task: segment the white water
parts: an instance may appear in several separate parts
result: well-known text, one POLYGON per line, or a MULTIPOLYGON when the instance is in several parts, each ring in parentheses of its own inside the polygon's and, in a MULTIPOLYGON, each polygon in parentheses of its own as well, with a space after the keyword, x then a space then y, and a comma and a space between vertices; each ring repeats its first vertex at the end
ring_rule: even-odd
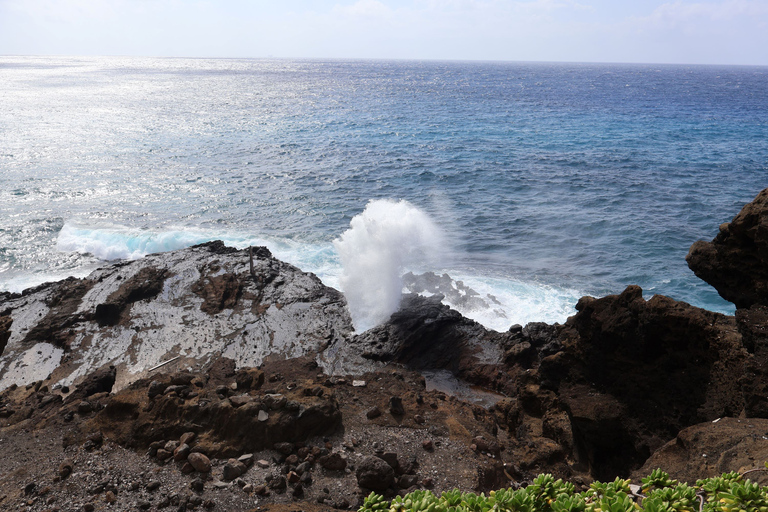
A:
POLYGON ((353 219, 348 230, 334 243, 309 243, 286 239, 265 238, 249 233, 176 227, 154 231, 103 223, 67 222, 59 232, 56 248, 64 253, 89 254, 93 257, 82 257, 80 265, 69 272, 41 273, 3 273, 0 277, 0 289, 18 292, 46 281, 59 280, 71 275, 82 278, 105 261, 139 258, 151 253, 169 251, 217 239, 237 248, 260 245, 266 246, 278 258, 316 275, 327 285, 344 291, 349 302, 356 328, 362 331, 386 320, 397 308, 402 288, 401 275, 407 270, 444 272, 473 289, 490 304, 489 308, 469 309, 444 301, 467 316, 492 329, 503 331, 513 324, 525 324, 533 321, 562 322, 575 312, 574 306, 583 293, 577 290, 533 282, 525 282, 509 276, 483 275, 440 265, 440 255, 447 250, 439 229, 425 213, 404 202, 372 201, 364 212, 353 219), (489 294, 495 297, 500 305, 486 299, 489 294))
POLYGON ((439 257, 445 250, 444 239, 440 230, 427 214, 405 201, 376 200, 369 202, 364 211, 351 220, 350 227, 334 243, 343 267, 343 273, 340 282, 341 288, 348 302, 351 316, 356 330, 362 332, 384 322, 398 309, 403 287, 402 274, 415 266, 434 266, 439 264, 439 257))

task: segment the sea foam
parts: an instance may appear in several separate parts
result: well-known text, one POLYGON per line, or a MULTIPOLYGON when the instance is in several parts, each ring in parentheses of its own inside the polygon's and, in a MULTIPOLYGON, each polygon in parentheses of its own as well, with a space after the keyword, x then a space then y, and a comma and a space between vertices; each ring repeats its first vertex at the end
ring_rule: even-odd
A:
POLYGON ((439 257, 446 250, 443 234, 426 213, 406 201, 374 200, 368 203, 364 211, 351 220, 350 227, 334 243, 343 267, 340 285, 348 302, 350 312, 356 331, 362 332, 387 320, 399 307, 403 286, 402 275, 405 270, 415 266, 434 266, 438 264, 439 257))

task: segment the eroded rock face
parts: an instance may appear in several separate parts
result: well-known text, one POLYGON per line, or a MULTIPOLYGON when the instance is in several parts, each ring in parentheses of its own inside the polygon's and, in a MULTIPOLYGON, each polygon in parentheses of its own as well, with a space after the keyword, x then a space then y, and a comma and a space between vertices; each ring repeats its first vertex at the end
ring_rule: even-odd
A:
POLYGON ((560 334, 565 349, 541 360, 540 380, 557 394, 557 400, 570 413, 575 444, 582 447, 584 460, 599 470, 599 477, 623 473, 642 462, 663 442, 673 437, 680 429, 699 422, 741 413, 745 403, 740 385, 748 355, 742 344, 734 318, 704 310, 661 296, 645 300, 639 287, 630 285, 622 294, 595 299, 585 296, 577 305, 578 313, 569 319, 560 334))
POLYGON ((739 308, 748 308, 754 304, 768 305, 768 189, 764 189, 751 203, 744 206, 740 213, 730 222, 720 226, 720 232, 711 242, 697 241, 691 247, 686 259, 690 268, 699 277, 714 287, 723 298, 733 303, 739 308))
POLYGON ((768 430, 768 419, 749 419, 723 418, 715 422, 708 422, 695 425, 682 430, 674 439, 666 444, 651 456, 642 467, 632 475, 638 481, 656 468, 661 468, 674 479, 694 484, 697 479, 707 478, 731 471, 742 471, 762 466, 762 462, 768 459, 768 444, 763 437, 768 430))
POLYGON ((22 295, 5 294, 0 297, 0 346, 5 345, 0 361, 0 390, 14 384, 23 385, 52 376, 52 382, 64 385, 76 384, 95 368, 112 365, 116 368, 115 390, 146 375, 147 370, 179 355, 167 369, 202 367, 222 356, 234 360, 237 367, 259 365, 268 356, 283 358, 313 353, 343 338, 353 330, 342 294, 325 286, 314 276, 273 258, 265 247, 253 250, 253 274, 250 267, 249 253, 224 246, 222 242, 212 242, 174 252, 151 255, 136 261, 119 263, 97 270, 85 279, 69 279, 25 291, 22 295))

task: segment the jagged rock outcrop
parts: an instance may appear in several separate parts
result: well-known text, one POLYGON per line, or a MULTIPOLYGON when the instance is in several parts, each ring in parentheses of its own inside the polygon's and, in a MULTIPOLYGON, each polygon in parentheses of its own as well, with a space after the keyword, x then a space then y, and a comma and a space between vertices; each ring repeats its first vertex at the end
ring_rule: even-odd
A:
POLYGON ((84 279, 71 278, 16 294, 0 296, 0 346, 5 345, 0 361, 0 390, 14 384, 23 385, 52 376, 54 383, 69 385, 76 383, 95 368, 112 365, 116 368, 115 388, 119 389, 146 375, 146 370, 175 357, 179 358, 163 370, 191 367, 202 368, 222 356, 235 360, 238 366, 257 366, 267 357, 295 357, 315 352, 343 338, 353 330, 342 293, 323 285, 318 278, 274 258, 266 248, 255 248, 252 274, 248 251, 226 247, 222 242, 213 242, 181 250, 148 256, 138 261, 119 263, 97 270, 84 279))
POLYGON ((506 335, 487 330, 483 326, 441 303, 441 296, 424 297, 416 294, 408 294, 403 296, 399 310, 392 315, 388 322, 356 336, 350 340, 350 346, 361 353, 362 357, 376 361, 395 362, 422 369, 438 368, 448 370, 458 375, 474 370, 480 365, 488 364, 499 365, 503 355, 502 344, 506 335))
POLYGON ((578 313, 569 319, 560 333, 563 350, 542 358, 538 370, 541 387, 555 392, 558 404, 569 414, 575 443, 583 459, 600 478, 626 473, 643 462, 653 451, 684 427, 723 416, 739 415, 744 408, 745 402, 740 383, 748 357, 733 317, 707 311, 658 295, 646 301, 639 286, 630 286, 621 294, 595 299, 584 296, 577 305, 578 313))
POLYGON ((733 303, 739 308, 748 308, 755 304, 768 305, 768 189, 765 189, 751 202, 743 207, 740 213, 729 223, 721 224, 719 233, 711 242, 697 241, 691 247, 686 259, 690 268, 697 276, 713 286, 723 298, 733 303))

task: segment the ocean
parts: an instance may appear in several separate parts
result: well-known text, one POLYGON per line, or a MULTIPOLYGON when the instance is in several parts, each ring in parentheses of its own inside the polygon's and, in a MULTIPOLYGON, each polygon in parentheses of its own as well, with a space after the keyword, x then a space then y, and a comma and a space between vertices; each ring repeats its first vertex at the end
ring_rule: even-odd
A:
POLYGON ((266 244, 276 256, 347 292, 359 331, 381 320, 404 285, 399 277, 406 272, 448 274, 460 295, 479 299, 455 304, 463 313, 498 331, 531 321, 564 322, 580 296, 619 293, 629 284, 639 284, 647 297, 660 293, 711 310, 732 314, 734 308, 687 268, 684 258, 693 241, 714 238, 720 224, 729 220, 768 183, 768 67, 540 63, 188 59, 0 56, 0 290, 17 292, 46 281, 84 275, 108 261, 133 259, 218 238, 237 247, 266 244))

